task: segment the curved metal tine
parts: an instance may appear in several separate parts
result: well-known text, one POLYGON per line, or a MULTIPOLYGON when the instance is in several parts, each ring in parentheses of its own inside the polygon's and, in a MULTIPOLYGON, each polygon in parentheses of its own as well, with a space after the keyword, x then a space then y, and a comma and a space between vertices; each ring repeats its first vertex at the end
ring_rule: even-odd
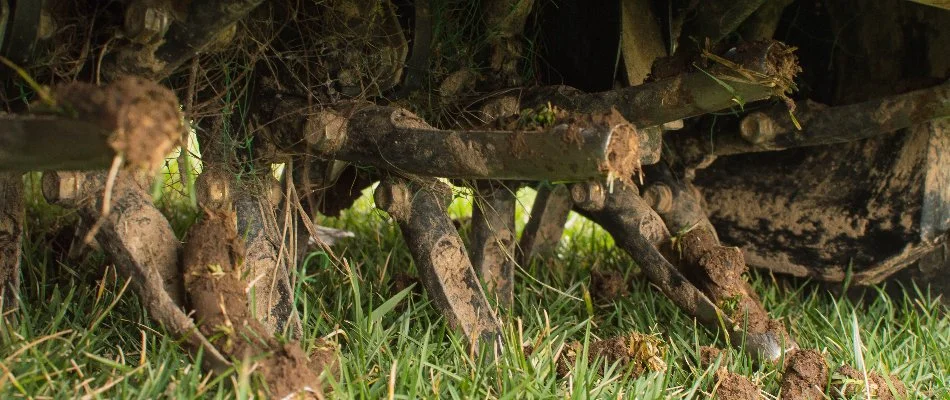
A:
POLYGON ((471 262, 477 275, 484 281, 489 296, 495 297, 501 306, 510 307, 513 301, 515 250, 515 210, 517 185, 505 184, 499 181, 478 181, 475 185, 475 197, 473 203, 472 226, 470 237, 471 262))
POLYGON ((501 348, 501 326, 483 291, 462 241, 446 211, 451 192, 446 185, 434 179, 420 178, 411 182, 407 179, 394 177, 381 181, 374 194, 376 206, 387 212, 399 225, 405 241, 418 268, 424 285, 430 296, 453 328, 461 330, 474 346, 478 342, 496 345, 496 355, 501 348))

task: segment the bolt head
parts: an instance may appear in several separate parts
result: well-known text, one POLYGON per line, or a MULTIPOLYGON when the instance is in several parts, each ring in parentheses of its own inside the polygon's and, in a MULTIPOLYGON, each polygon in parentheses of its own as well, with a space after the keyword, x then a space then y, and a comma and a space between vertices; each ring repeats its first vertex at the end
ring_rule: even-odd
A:
POLYGON ((600 182, 584 182, 571 185, 571 197, 575 204, 581 208, 588 211, 597 211, 603 209, 606 201, 606 192, 603 186, 600 182))
POLYGON ((127 7, 124 22, 124 34, 132 41, 142 44, 153 44, 157 42, 164 36, 171 22, 170 12, 162 7, 158 7, 145 1, 137 1, 132 3, 127 7))
POLYGON ((671 190, 667 185, 660 183, 652 184, 644 190, 642 197, 647 204, 657 212, 662 214, 670 212, 672 210, 673 202, 673 195, 671 190))

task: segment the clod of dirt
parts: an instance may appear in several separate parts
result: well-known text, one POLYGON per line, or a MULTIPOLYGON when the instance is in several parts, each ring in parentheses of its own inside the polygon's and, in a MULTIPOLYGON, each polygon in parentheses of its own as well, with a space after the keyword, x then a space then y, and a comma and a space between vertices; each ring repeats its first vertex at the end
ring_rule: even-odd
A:
POLYGON ((711 346, 702 346, 700 349, 700 368, 706 368, 716 363, 717 359, 723 356, 722 365, 728 362, 731 355, 728 350, 724 350, 711 346))
POLYGON ((166 155, 174 149, 182 140, 185 130, 177 96, 171 90, 152 81, 143 78, 127 76, 119 79, 107 86, 101 88, 88 83, 74 82, 55 89, 54 94, 58 106, 62 107, 63 111, 77 118, 95 123, 111 133, 107 143, 116 153, 124 158, 126 165, 150 172, 161 166, 166 155))
POLYGON ((885 400, 903 399, 907 398, 907 390, 903 383, 895 376, 891 376, 889 379, 876 372, 867 371, 867 385, 865 385, 865 378, 863 373, 852 367, 847 365, 843 365, 833 374, 832 381, 833 393, 841 398, 848 399, 859 397, 863 397, 869 393, 871 398, 885 400))
POLYGON ((321 370, 313 368, 323 366, 327 357, 321 352, 318 360, 312 361, 296 343, 279 343, 259 321, 252 319, 247 301, 246 284, 242 279, 242 258, 244 254, 244 245, 237 232, 235 215, 229 211, 205 211, 205 217, 193 226, 189 232, 183 255, 186 288, 201 332, 209 338, 215 338, 211 343, 235 362, 254 362, 252 370, 261 377, 267 386, 270 397, 279 398, 292 394, 305 392, 319 393, 319 378, 321 370))
POLYGON ((615 108, 611 108, 611 112, 604 115, 600 122, 605 123, 614 131, 608 146, 608 159, 607 164, 602 166, 602 170, 611 176, 630 186, 634 185, 632 177, 641 170, 640 157, 640 144, 637 129, 622 116, 615 108))
POLYGON ((591 270, 590 293, 596 300, 607 303, 615 301, 626 297, 629 292, 627 282, 621 272, 612 270, 591 270))
POLYGON ((718 370, 716 374, 717 380, 715 395, 719 400, 755 400, 759 398, 759 389, 757 385, 751 381, 748 377, 731 372, 723 367, 718 370))
POLYGON ((317 372, 325 376, 333 376, 338 382, 340 377, 340 366, 338 362, 339 358, 339 347, 336 343, 323 339, 318 339, 310 353, 309 362, 310 370, 317 372))
MULTIPOLYGON (((667 365, 663 358, 666 351, 665 346, 661 339, 651 335, 646 335, 635 332, 631 332, 627 335, 599 341, 595 341, 588 344, 588 362, 592 363, 601 358, 607 365, 618 363, 620 367, 630 371, 635 377, 649 371, 658 372, 666 371, 667 365)), ((582 351, 582 343, 575 342, 567 345, 562 355, 557 362, 557 376, 566 376, 576 362, 578 356, 582 351)))
POLYGON ((787 360, 781 386, 781 400, 787 400, 824 399, 824 394, 828 378, 828 367, 822 354, 816 350, 799 350, 790 354, 787 360))
MULTIPOLYGON (((794 79, 802 69, 794 52, 796 48, 774 40, 767 39, 741 43, 736 47, 734 52, 730 52, 727 56, 732 61, 750 70, 755 71, 757 80, 766 81, 776 88, 776 94, 782 96, 787 92, 795 88, 794 79), (765 50, 763 58, 763 48, 765 50)), ((790 107, 794 108, 794 104, 789 101, 790 107)))

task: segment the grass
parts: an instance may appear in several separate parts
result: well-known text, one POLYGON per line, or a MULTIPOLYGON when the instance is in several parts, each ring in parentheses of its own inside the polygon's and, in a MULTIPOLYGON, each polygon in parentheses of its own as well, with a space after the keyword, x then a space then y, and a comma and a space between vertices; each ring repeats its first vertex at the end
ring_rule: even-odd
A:
MULTIPOLYGON (((297 305, 305 322, 305 347, 321 336, 341 344, 340 375, 327 383, 333 398, 645 398, 707 398, 715 384, 715 368, 697 368, 700 345, 725 345, 709 331, 697 325, 648 284, 625 255, 613 248, 611 239, 592 224, 576 218, 570 225, 558 259, 523 267, 519 272, 514 308, 501 312, 507 344, 497 362, 485 352, 471 352, 465 338, 450 330, 424 294, 413 292, 391 293, 390 278, 394 272, 415 272, 397 229, 363 197, 353 211, 323 224, 354 230, 357 236, 336 247, 336 254, 347 262, 339 265, 320 253, 313 253, 297 273, 297 305), (588 365, 582 356, 569 377, 557 377, 555 357, 567 342, 609 337, 631 331, 656 334, 666 341, 668 370, 634 377, 621 367, 597 362, 588 365), (591 268, 618 269, 634 279, 630 295, 620 301, 589 307, 583 302, 591 268), (521 348, 528 343, 536 349, 527 357, 521 348)), ((58 262, 39 221, 31 218, 23 263, 22 308, 9 316, 18 323, 0 325, 0 398, 246 398, 252 391, 245 370, 221 376, 209 375, 147 316, 137 297, 130 292, 101 255, 93 254, 80 264, 58 262)), ((910 389, 914 398, 950 398, 950 319, 934 299, 912 288, 893 298, 881 290, 856 302, 834 295, 814 284, 778 280, 758 273, 751 280, 772 315, 783 317, 802 346, 822 349, 833 367, 845 363, 857 365, 859 357, 868 369, 897 375, 910 389)), ((748 357, 737 355, 723 365, 758 382, 765 398, 776 398, 781 371, 773 365, 757 365, 748 357)), ((451 207, 455 214, 467 212, 464 198, 451 207)))

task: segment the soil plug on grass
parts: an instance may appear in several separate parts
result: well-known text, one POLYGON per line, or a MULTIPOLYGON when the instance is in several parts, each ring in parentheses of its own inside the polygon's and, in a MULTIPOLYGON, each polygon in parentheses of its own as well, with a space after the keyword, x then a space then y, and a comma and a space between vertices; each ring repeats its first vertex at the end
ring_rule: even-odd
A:
POLYGON ((320 396, 319 379, 324 365, 313 365, 297 343, 281 343, 258 321, 252 318, 247 301, 247 286, 243 278, 244 244, 238 235, 235 215, 230 210, 205 210, 203 218, 190 229, 184 251, 185 286, 201 332, 211 339, 212 344, 236 363, 251 362, 254 373, 266 384, 268 392, 266 397, 279 398, 299 393, 312 393, 320 396))
POLYGON ((816 400, 825 398, 824 394, 828 379, 828 367, 823 355, 818 350, 801 350, 790 354, 786 361, 785 370, 783 374, 781 386, 781 400, 801 400, 812 399, 816 400))
POLYGON ((591 270, 590 292, 597 301, 608 303, 620 300, 629 294, 628 282, 622 272, 613 270, 591 270))
MULTIPOLYGON (((607 366, 617 362, 620 368, 627 370, 634 376, 639 376, 648 372, 664 372, 668 366, 664 360, 666 347, 662 340, 654 336, 633 332, 626 335, 603 340, 594 341, 588 344, 588 361, 592 363, 602 358, 607 366)), ((568 345, 557 363, 557 372, 559 376, 566 376, 576 362, 577 358, 582 352, 582 343, 575 342, 568 345)))
POLYGON ((849 399, 869 396, 873 399, 888 400, 903 399, 907 398, 907 390, 903 383, 895 376, 886 377, 876 372, 868 371, 865 379, 865 374, 849 365, 842 365, 832 376, 832 386, 833 394, 838 398, 849 399))
POLYGON ((715 397, 720 400, 755 400, 759 398, 759 389, 757 385, 751 381, 748 377, 728 371, 725 367, 721 367, 716 373, 717 385, 716 383, 715 397))

